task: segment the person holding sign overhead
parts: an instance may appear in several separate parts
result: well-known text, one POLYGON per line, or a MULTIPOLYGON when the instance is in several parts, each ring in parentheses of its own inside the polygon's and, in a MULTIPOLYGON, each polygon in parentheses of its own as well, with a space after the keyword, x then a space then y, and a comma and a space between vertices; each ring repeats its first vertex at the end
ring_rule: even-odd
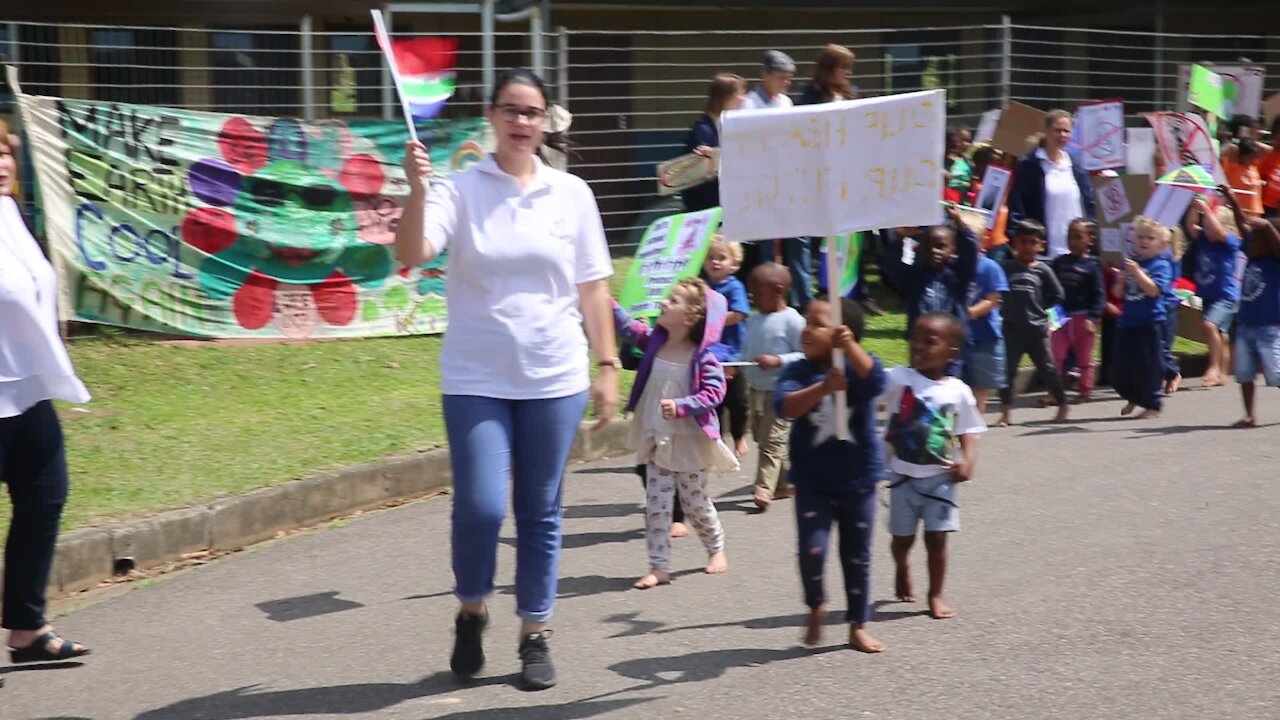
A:
MULTIPOLYGON (((711 157, 714 149, 720 147, 720 117, 723 112, 742 108, 747 90, 746 81, 736 74, 721 73, 714 77, 708 91, 702 116, 698 118, 686 137, 685 152, 711 157)), ((682 199, 687 211, 694 212, 720 206, 718 177, 682 191, 682 199)))
POLYGON ((404 163, 410 191, 395 239, 396 259, 411 268, 449 251, 448 327, 440 360, 444 415, 453 474, 452 551, 455 592, 460 602, 451 668, 461 679, 477 675, 485 661, 480 637, 489 620, 485 602, 493 590, 498 539, 509 495, 513 498, 517 532, 516 603, 521 622, 519 650, 524 688, 536 691, 556 684, 546 629, 556 595, 561 534, 561 495, 565 466, 587 404, 590 381, 587 352, 589 342, 599 370, 593 389, 598 417, 605 423, 618 408, 618 379, 611 299, 607 283, 612 267, 596 200, 584 180, 544 165, 538 151, 554 138, 546 131, 548 97, 542 80, 528 70, 507 70, 497 77, 487 114, 496 136, 496 151, 467 170, 431 185, 432 165, 426 148, 416 140, 409 143, 404 163))
POLYGON ((1043 140, 1038 148, 1018 161, 1014 171, 1014 184, 1009 196, 1009 223, 1015 225, 1024 220, 1033 220, 1045 226, 1048 237, 1046 254, 1050 259, 1068 253, 1068 228, 1072 220, 1081 216, 1096 221, 1094 195, 1088 174, 1067 149, 1073 131, 1073 118, 1066 110, 1053 110, 1046 115, 1043 140))

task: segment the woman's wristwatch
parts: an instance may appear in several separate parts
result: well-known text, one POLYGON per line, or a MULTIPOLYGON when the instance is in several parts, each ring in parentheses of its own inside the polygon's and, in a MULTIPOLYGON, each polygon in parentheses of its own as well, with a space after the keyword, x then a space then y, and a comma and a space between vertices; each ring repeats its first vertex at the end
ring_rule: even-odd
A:
POLYGON ((615 369, 621 369, 622 365, 621 360, 616 357, 605 359, 597 361, 597 367, 611 367, 615 369))

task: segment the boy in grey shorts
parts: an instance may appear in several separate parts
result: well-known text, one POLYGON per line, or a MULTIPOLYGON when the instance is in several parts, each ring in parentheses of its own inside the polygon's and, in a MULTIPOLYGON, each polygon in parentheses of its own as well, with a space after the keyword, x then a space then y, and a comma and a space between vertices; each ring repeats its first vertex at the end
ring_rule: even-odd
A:
POLYGON ((947 562, 947 534, 960 529, 955 485, 971 479, 976 461, 976 435, 987 430, 970 387, 946 372, 965 346, 965 323, 949 313, 930 312, 917 319, 908 340, 912 367, 895 367, 888 371, 884 399, 888 413, 885 440, 889 447, 890 528, 896 572, 896 595, 902 602, 915 602, 908 561, 919 525, 923 522, 929 572, 929 613, 935 620, 953 617, 955 612, 942 598, 947 562))

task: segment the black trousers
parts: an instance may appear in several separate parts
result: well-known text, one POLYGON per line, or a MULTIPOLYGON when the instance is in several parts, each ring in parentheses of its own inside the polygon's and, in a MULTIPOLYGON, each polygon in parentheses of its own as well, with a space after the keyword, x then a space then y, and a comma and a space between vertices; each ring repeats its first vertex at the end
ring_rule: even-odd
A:
POLYGON ((12 519, 5 550, 2 622, 4 628, 16 630, 37 630, 45 625, 46 594, 61 515, 68 493, 68 476, 62 431, 52 403, 46 400, 13 417, 0 418, 0 479, 6 484, 12 505, 12 519))
POLYGON ((1039 378, 1054 399, 1060 403, 1065 402, 1065 394, 1062 380, 1056 369, 1051 350, 1047 328, 1022 327, 1005 324, 1004 331, 1006 350, 1006 362, 1007 386, 998 392, 1003 406, 1007 407, 1012 404, 1014 381, 1023 355, 1029 355, 1038 372, 1039 378))
POLYGON ((1111 386, 1111 379, 1112 355, 1114 351, 1115 339, 1115 318, 1104 316, 1101 321, 1100 340, 1100 362, 1095 377, 1094 387, 1111 386))
POLYGON ((1112 384, 1117 393, 1125 400, 1145 409, 1160 410, 1162 406, 1162 383, 1165 369, 1163 341, 1164 330, 1156 323, 1116 329, 1116 344, 1112 359, 1112 384))
POLYGON ((726 397, 718 411, 722 428, 726 426, 726 420, 732 439, 736 442, 744 437, 747 429, 748 416, 747 397, 747 384, 741 368, 737 368, 733 379, 728 381, 726 389, 726 397))

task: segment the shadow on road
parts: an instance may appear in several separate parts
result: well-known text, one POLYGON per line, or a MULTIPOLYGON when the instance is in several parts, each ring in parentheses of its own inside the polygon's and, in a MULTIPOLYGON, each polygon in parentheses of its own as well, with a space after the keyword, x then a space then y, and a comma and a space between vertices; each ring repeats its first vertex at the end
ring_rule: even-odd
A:
MULTIPOLYGON (((440 672, 413 683, 374 683, 342 685, 280 691, 256 692, 257 686, 248 686, 181 701, 137 715, 135 720, 235 720, 292 715, 355 715, 375 712, 407 701, 453 692, 464 692, 474 688, 515 683, 515 675, 477 679, 462 686, 450 672, 440 672)), ((572 715, 564 717, 588 717, 572 715)))
POLYGON ((596 504, 570 506, 564 507, 564 519, 587 519, 621 517, 641 514, 643 507, 640 501, 632 503, 596 504))
POLYGON ((286 622, 365 607, 362 603, 338 598, 339 591, 326 592, 262 602, 254 606, 266 614, 269 621, 286 622))
MULTIPOLYGON (((642 540, 644 536, 643 528, 638 527, 627 530, 610 532, 593 532, 562 535, 562 549, 566 550, 575 549, 610 543, 625 543, 637 540, 642 540)), ((504 537, 499 541, 506 546, 516 547, 516 538, 504 537)))
POLYGON ((732 649, 708 651, 672 657, 638 659, 625 661, 612 665, 608 669, 622 676, 646 682, 646 686, 631 688, 625 692, 633 692, 672 685, 713 680, 722 676, 730 669, 740 667, 757 667, 813 655, 842 650, 843 646, 813 649, 798 646, 787 650, 747 649, 732 649))
POLYGON ((881 600, 873 603, 872 608, 872 621, 879 622, 896 620, 914 617, 926 616, 930 613, 927 608, 922 608, 910 610, 884 611, 883 607, 894 605, 902 605, 907 604, 897 600, 881 600))
POLYGON ((487 709, 461 712, 437 717, 435 720, 504 720, 508 718, 528 718, 540 720, 578 720, 619 710, 639 704, 656 700, 661 698, 632 698, 634 699, 611 700, 579 701, 553 705, 540 705, 487 709))
POLYGON ((73 669, 83 667, 84 663, 80 661, 61 661, 36 664, 13 665, 6 667, 0 667, 0 675, 21 672, 32 672, 73 669))

